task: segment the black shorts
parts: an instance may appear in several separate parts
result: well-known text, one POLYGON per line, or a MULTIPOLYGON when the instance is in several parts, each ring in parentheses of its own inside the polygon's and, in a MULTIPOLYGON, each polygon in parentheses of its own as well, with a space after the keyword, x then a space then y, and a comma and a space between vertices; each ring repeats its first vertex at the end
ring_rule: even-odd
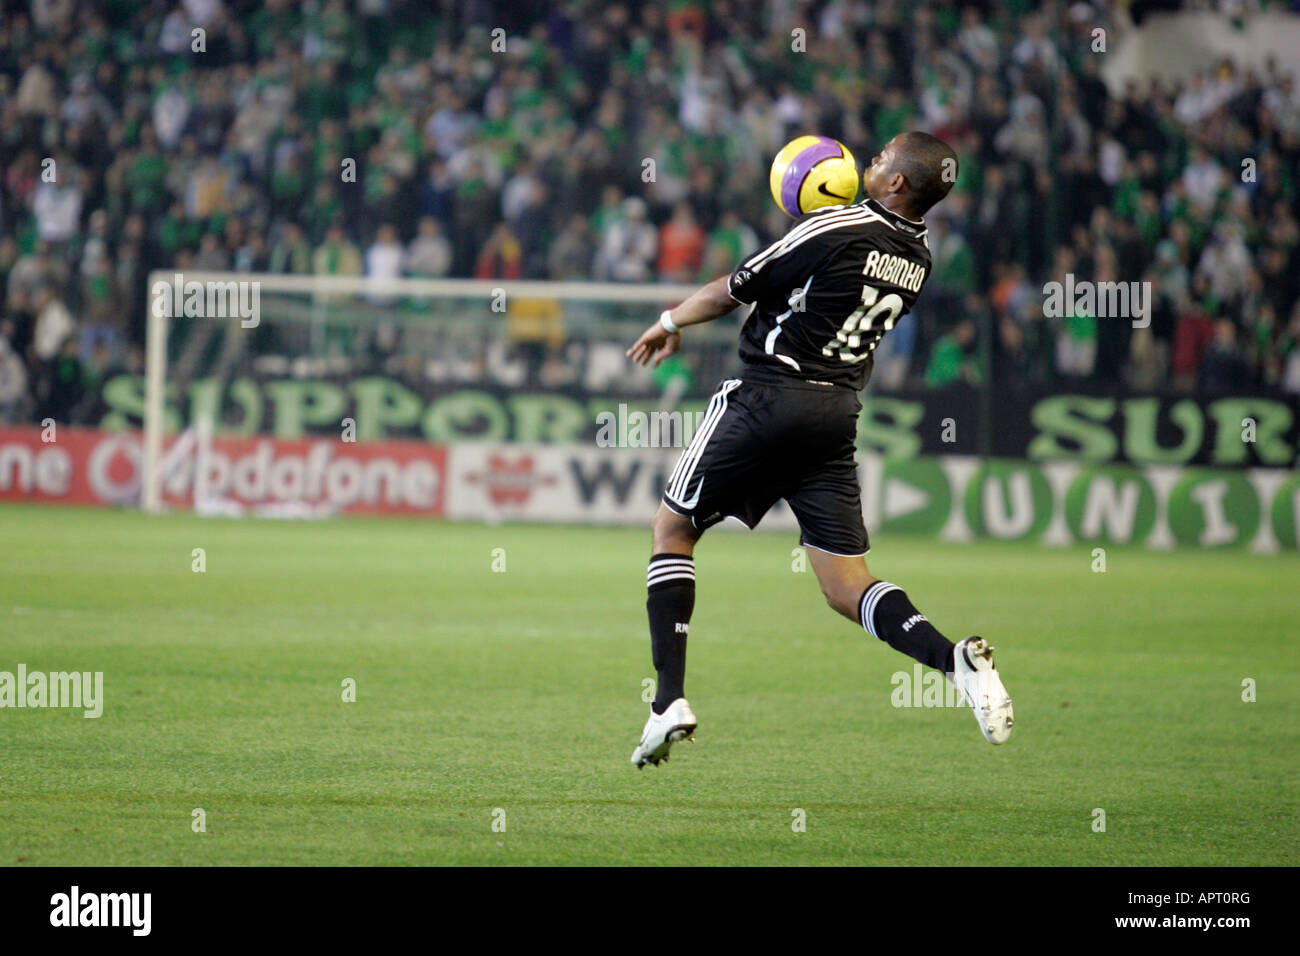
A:
POLYGON ((802 545, 841 556, 865 555, 870 547, 863 519, 854 445, 861 404, 857 392, 843 386, 814 384, 793 378, 776 385, 769 372, 760 382, 751 377, 723 381, 670 477, 662 500, 672 511, 689 517, 701 531, 732 515, 753 529, 777 500, 785 499, 799 522, 802 545))

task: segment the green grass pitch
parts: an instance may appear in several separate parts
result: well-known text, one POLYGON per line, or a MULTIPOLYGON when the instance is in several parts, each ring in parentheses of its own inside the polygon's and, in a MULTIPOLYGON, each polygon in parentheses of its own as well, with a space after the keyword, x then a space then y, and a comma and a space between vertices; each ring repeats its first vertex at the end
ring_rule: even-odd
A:
POLYGON ((61 709, 0 709, 0 865, 483 864, 800 864, 1295 865, 1300 859, 1296 806, 1300 725, 1300 557, 1108 549, 1106 573, 1092 573, 1090 549, 1047 550, 1000 543, 949 545, 900 537, 876 540, 871 570, 905 587, 919 608, 952 638, 980 632, 991 640, 1016 706, 1016 730, 1006 747, 989 747, 967 708, 893 708, 891 676, 913 664, 826 609, 812 574, 792 571, 791 534, 711 532, 697 549, 698 595, 688 655, 687 693, 701 720, 696 743, 675 746, 671 764, 638 772, 628 761, 646 715, 641 682, 652 674, 643 606, 648 530, 459 525, 378 518, 312 523, 220 520, 0 505, 0 669, 103 671, 105 702, 101 719, 61 709), (205 549, 206 572, 191 571, 193 548, 205 549), (356 680, 356 702, 342 701, 343 679, 356 680), (1255 679, 1257 701, 1242 702, 1244 679, 1255 679), (192 832, 194 809, 205 811, 207 833, 192 832), (1094 809, 1105 810, 1105 832, 1094 832, 1094 809), (505 572, 492 571, 496 548, 504 549, 505 572))

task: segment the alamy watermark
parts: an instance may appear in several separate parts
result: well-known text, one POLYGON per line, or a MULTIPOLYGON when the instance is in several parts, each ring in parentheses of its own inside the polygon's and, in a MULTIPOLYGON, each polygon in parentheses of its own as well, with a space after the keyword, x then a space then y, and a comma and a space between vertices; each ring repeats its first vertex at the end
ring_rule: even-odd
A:
POLYGON ((16 672, 0 671, 0 708, 82 708, 86 718, 99 718, 103 712, 103 672, 28 672, 26 665, 19 663, 16 672))
POLYGON ((1098 318, 1130 318, 1133 328, 1147 328, 1151 322, 1152 284, 1146 281, 1123 282, 1076 280, 1074 273, 1066 273, 1064 282, 1050 281, 1043 286, 1044 302, 1044 316, 1048 318, 1060 318, 1072 315, 1086 315, 1098 318))
POLYGON ((150 290, 152 314, 159 318, 239 318, 242 328, 256 328, 260 323, 260 282, 241 280, 199 282, 195 280, 186 281, 183 273, 177 272, 172 281, 162 280, 155 281, 150 290))
POLYGON ((72 928, 83 927, 112 927, 129 928, 134 936, 148 936, 151 931, 151 910, 152 894, 148 892, 99 893, 83 892, 78 885, 72 885, 69 892, 53 894, 50 899, 51 909, 49 920, 51 926, 72 928))
POLYGON ((920 663, 916 663, 911 672, 897 671, 891 677, 890 682, 893 688, 890 695, 891 705, 896 708, 912 708, 965 707, 967 703, 961 690, 953 683, 951 675, 946 675, 937 670, 925 669, 920 663))
POLYGON ((646 412, 637 410, 629 411, 626 403, 620 403, 617 412, 606 410, 596 414, 597 435, 596 443, 598 447, 638 448, 685 447, 701 425, 705 412, 660 411, 646 412))

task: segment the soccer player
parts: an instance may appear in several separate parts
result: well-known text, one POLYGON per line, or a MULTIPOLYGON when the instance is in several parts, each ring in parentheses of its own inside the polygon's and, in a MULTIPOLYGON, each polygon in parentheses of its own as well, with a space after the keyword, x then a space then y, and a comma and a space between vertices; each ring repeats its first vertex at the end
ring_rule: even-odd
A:
POLYGON ((945 673, 962 692, 988 742, 1002 744, 1013 726, 1013 705, 992 662, 992 647, 979 636, 952 643, 921 614, 898 585, 872 577, 863 558, 870 548, 863 520, 854 452, 861 390, 869 379, 876 344, 913 305, 931 267, 923 215, 947 194, 956 175, 956 153, 942 141, 924 132, 906 132, 891 139, 863 175, 866 197, 858 203, 822 208, 799 218, 784 237, 741 262, 733 273, 707 284, 645 331, 626 354, 638 364, 658 363, 681 348, 681 329, 718 318, 742 304, 753 306, 740 334, 741 376, 721 383, 693 437, 674 468, 654 519, 647 604, 658 693, 631 762, 638 767, 667 760, 672 743, 693 735, 698 721, 684 695, 686 641, 695 599, 694 546, 705 530, 730 515, 753 528, 778 499, 786 500, 798 520, 802 538, 828 605, 895 649, 945 673))

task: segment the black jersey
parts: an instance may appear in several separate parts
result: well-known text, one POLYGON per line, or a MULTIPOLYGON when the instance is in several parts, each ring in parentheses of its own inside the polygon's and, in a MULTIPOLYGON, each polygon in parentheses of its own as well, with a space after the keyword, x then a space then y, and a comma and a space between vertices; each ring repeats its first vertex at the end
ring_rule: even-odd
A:
POLYGON ((744 260, 731 275, 727 289, 738 302, 754 305, 741 333, 739 353, 746 366, 808 381, 833 383, 861 390, 870 378, 873 351, 880 340, 913 305, 932 265, 924 225, 902 217, 868 198, 852 205, 827 207, 800 217, 785 236, 744 260))

